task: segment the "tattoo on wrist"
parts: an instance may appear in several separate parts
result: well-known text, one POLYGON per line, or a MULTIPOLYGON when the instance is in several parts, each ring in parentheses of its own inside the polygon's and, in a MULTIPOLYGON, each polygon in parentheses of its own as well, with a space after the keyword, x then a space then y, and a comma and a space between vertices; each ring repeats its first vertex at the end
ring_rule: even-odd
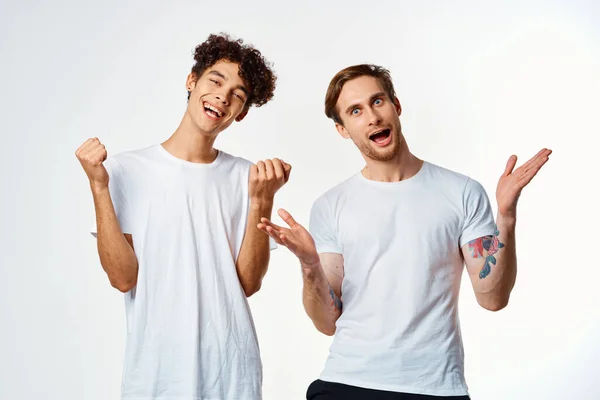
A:
POLYGON ((334 306, 337 307, 335 308, 341 311, 342 309, 342 303, 340 299, 337 296, 331 287, 330 285, 329 288, 330 294, 334 302, 334 306))
POLYGON ((469 242, 468 245, 474 258, 485 258, 484 264, 479 274, 479 278, 482 279, 486 278, 491 272, 491 266, 496 264, 497 259, 493 256, 505 245, 499 241, 498 236, 501 233, 496 229, 493 236, 485 236, 469 242), (484 257, 484 250, 488 253, 484 257))

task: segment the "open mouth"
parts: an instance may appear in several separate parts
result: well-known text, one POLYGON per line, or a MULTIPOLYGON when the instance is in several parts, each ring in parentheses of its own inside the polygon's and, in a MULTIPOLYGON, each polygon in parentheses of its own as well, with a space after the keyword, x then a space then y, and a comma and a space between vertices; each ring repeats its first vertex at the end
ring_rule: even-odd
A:
POLYGON ((391 136, 391 130, 389 129, 383 129, 372 133, 369 137, 369 139, 379 145, 383 145, 387 144, 390 140, 391 136))
POLYGON ((206 114, 213 119, 217 120, 223 117, 224 116, 224 112, 211 104, 207 102, 203 102, 203 106, 206 114))

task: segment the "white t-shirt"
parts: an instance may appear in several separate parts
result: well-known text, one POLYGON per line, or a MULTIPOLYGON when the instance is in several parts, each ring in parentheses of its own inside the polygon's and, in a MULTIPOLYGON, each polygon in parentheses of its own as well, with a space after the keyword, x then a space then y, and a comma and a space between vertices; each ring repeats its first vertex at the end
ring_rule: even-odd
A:
POLYGON ((424 161, 423 166, 415 176, 404 181, 387 183, 368 180, 359 173, 330 190, 315 201, 311 212, 310 229, 319 253, 329 252, 342 254, 344 259, 344 276, 342 284, 343 311, 336 324, 336 331, 327 362, 319 379, 372 389, 442 396, 468 395, 463 366, 464 359, 457 306, 459 290, 464 263, 460 248, 473 239, 494 234, 495 224, 488 197, 479 183, 465 176, 424 161))
POLYGON ((127 322, 127 337, 122 386, 122 400, 257 400, 261 398, 262 369, 257 338, 249 306, 236 272, 235 264, 240 251, 245 231, 249 205, 248 184, 250 161, 219 151, 217 158, 210 164, 191 163, 173 156, 159 144, 145 149, 118 154, 108 158, 104 164, 109 172, 109 190, 122 231, 132 235, 139 266, 137 286, 125 295, 127 322))

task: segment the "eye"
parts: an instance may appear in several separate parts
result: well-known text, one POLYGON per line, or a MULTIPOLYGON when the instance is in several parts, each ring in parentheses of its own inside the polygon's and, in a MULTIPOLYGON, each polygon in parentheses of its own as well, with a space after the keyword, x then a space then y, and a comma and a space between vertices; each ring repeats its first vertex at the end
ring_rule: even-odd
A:
POLYGON ((376 100, 372 103, 375 105, 380 105, 384 102, 383 101, 382 99, 374 99, 376 100))
POLYGON ((210 79, 211 82, 217 85, 219 85, 219 82, 213 79, 210 79))
POLYGON ((233 95, 242 101, 244 101, 243 95, 242 97, 241 95, 237 93, 233 93, 233 95))
POLYGON ((351 115, 358 115, 358 114, 360 111, 360 109, 356 108, 351 111, 351 115))

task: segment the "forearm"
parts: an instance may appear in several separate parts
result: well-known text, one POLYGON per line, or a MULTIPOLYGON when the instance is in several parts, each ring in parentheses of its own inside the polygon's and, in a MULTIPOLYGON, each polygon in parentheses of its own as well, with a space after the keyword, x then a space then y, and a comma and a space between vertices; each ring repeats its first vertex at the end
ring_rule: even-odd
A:
POLYGON ((259 290, 263 279, 267 271, 270 255, 270 248, 269 237, 261 232, 257 227, 263 217, 271 219, 273 204, 273 199, 262 200, 256 199, 252 199, 250 203, 250 208, 244 238, 236 266, 238 277, 245 293, 249 297, 259 290))
POLYGON ((119 225, 109 191, 107 187, 103 188, 92 188, 96 215, 97 231, 97 241, 98 251, 102 267, 107 274, 112 286, 123 292, 126 292, 133 288, 137 282, 138 264, 136 256, 132 247, 125 237, 119 225))
POLYGON ((336 329, 335 323, 341 314, 342 310, 342 306, 341 302, 329 284, 326 276, 320 262, 312 265, 302 264, 303 286, 303 300, 304 308, 318 330, 323 333, 330 336, 334 334, 336 329))
POLYGON ((497 222, 497 246, 492 245, 483 261, 483 264, 478 276, 479 282, 476 292, 477 300, 484 308, 492 310, 498 310, 504 308, 508 303, 510 295, 516 281, 517 267, 515 232, 516 219, 503 217, 502 215, 498 215, 497 222))

